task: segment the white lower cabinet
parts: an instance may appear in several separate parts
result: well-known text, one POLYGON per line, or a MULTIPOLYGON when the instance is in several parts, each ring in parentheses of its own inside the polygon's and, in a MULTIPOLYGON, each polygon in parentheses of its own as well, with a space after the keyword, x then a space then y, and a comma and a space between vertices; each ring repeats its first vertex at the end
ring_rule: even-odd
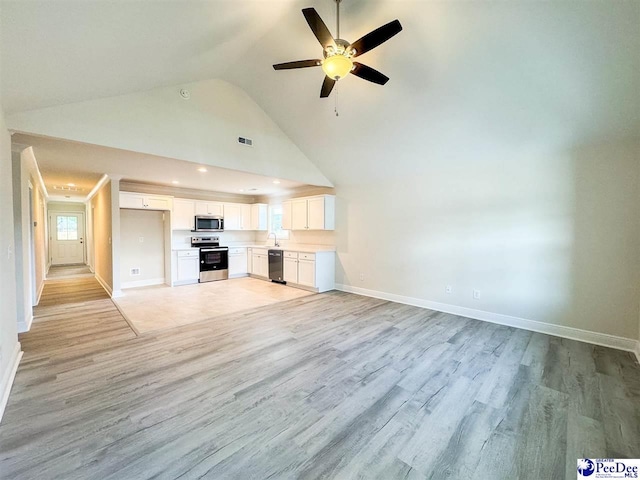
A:
POLYGON ((323 292, 335 289, 335 253, 331 251, 325 251, 313 253, 301 252, 284 251, 284 281, 288 284, 292 286, 304 287, 317 292, 323 292))
POLYGON ((283 281, 293 283, 298 283, 298 252, 284 252, 283 267, 284 270, 283 275, 283 281))
POLYGON ((228 261, 229 277, 237 277, 246 276, 248 272, 247 248, 241 247, 230 247, 228 255, 228 261))
POLYGON ((268 251, 265 249, 260 249, 252 248, 252 264, 251 273, 255 275, 268 278, 269 274, 268 267, 268 251))
POLYGON ((174 286, 195 283, 197 283, 199 279, 199 250, 195 249, 174 252, 174 258, 175 266, 173 284, 174 286))
POLYGON ((316 287, 316 280, 315 276, 316 264, 315 260, 307 260, 300 258, 298 262, 298 283, 305 286, 312 287, 316 287))

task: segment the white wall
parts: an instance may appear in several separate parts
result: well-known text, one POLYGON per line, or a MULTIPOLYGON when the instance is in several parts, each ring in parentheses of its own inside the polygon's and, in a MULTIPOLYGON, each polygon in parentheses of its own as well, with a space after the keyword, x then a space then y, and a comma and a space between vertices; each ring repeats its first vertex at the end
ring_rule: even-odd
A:
POLYGON ((352 177, 337 186, 337 238, 338 256, 337 283, 356 287, 634 339, 638 338, 638 312, 640 285, 640 166, 639 145, 614 143, 549 154, 496 155, 492 158, 430 158, 421 160, 395 161, 376 182, 375 170, 352 177), (481 299, 472 298, 473 289, 481 290, 481 299), (453 294, 445 294, 445 285, 453 286, 453 294))
POLYGON ((179 86, 155 89, 149 91, 12 114, 8 119, 9 127, 17 131, 49 136, 223 167, 318 185, 332 185, 318 169, 243 90, 222 80, 208 80, 179 86), (237 139, 240 135, 254 139, 254 148, 239 147, 237 139), (191 91, 191 100, 184 100, 179 94, 181 87, 191 91))
POLYGON ((4 410, 21 352, 17 334, 17 309, 14 244, 12 181, 11 139, 6 127, 2 107, 0 104, 0 223, 2 227, 0 231, 0 389, 0 419, 4 410))
POLYGON ((16 254, 16 292, 18 300, 18 332, 25 332, 29 330, 33 319, 33 307, 37 302, 44 287, 45 278, 49 263, 47 233, 46 196, 39 181, 39 174, 37 162, 32 148, 24 148, 16 146, 12 154, 13 178, 14 226, 16 254), (31 205, 29 199, 31 189, 32 198, 31 205))
POLYGON ((120 271, 121 287, 125 288, 129 286, 140 286, 144 284, 159 284, 165 282, 165 246, 164 237, 165 229, 163 212, 159 211, 120 209, 120 271), (131 275, 131 269, 138 268, 140 275, 131 275))
POLYGON ((92 256, 94 260, 94 272, 97 278, 110 294, 113 292, 113 273, 112 250, 112 214, 111 181, 105 183, 91 199, 93 242, 92 248, 93 252, 92 256))

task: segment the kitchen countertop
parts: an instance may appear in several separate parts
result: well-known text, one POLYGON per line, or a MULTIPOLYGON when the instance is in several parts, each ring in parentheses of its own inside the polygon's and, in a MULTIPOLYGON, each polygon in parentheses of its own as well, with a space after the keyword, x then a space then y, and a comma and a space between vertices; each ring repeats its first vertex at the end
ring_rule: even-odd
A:
POLYGON ((278 247, 270 246, 266 246, 263 244, 239 244, 237 245, 229 245, 230 248, 237 248, 244 247, 249 248, 270 249, 274 249, 286 251, 290 251, 310 253, 325 252, 336 252, 336 246, 318 245, 296 244, 283 245, 278 247))
MULTIPOLYGON (((263 244, 237 244, 235 245, 224 245, 230 248, 249 248, 272 249, 276 249, 286 251, 291 251, 308 253, 327 252, 336 252, 336 246, 318 245, 294 244, 279 246, 281 247, 266 246, 263 244)), ((198 247, 191 247, 185 246, 183 247, 178 247, 172 248, 172 251, 198 250, 198 247)))

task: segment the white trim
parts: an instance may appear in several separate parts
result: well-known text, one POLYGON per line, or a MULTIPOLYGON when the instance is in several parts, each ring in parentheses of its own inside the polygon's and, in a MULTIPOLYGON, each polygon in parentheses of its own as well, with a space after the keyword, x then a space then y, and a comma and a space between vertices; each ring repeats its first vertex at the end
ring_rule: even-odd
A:
POLYGON ((102 277, 97 273, 95 273, 95 277, 96 279, 101 285, 109 295, 111 297, 113 296, 113 292, 112 289, 102 277))
POLYGON ((93 188, 88 194, 84 200, 84 202, 90 202, 90 201, 93 197, 102 187, 109 180, 109 176, 107 174, 103 174, 103 175, 93 188))
POLYGON ((640 362, 640 348, 638 340, 570 327, 563 326, 490 312, 416 298, 399 295, 340 284, 336 284, 336 289, 342 291, 425 308, 437 311, 508 326, 584 342, 636 353, 640 362))
MULTIPOLYGON (((199 279, 190 279, 192 280, 187 280, 177 281, 173 282, 171 286, 175 287, 178 286, 182 286, 191 284, 195 284, 199 283, 199 279)), ((236 277, 229 276, 229 279, 234 278, 236 277)), ((248 275, 244 275, 242 276, 246 276, 248 275)))
POLYGON ((151 286, 165 284, 165 279, 163 276, 158 278, 143 280, 124 282, 121 285, 121 289, 126 289, 131 288, 151 286))
POLYGON ((640 341, 637 341, 636 343, 636 347, 634 352, 638 362, 640 365, 640 341))
POLYGON ((18 341, 15 346, 14 351, 8 365, 11 365, 7 369, 0 385, 2 389, 0 400, 0 420, 1 420, 6 406, 8 402, 9 396, 18 367, 23 354, 21 350, 21 345, 18 341))
POLYGON ((18 333, 24 333, 29 331, 31 327, 33 320, 33 314, 32 309, 28 314, 28 315, 25 321, 19 321, 18 324, 18 333))

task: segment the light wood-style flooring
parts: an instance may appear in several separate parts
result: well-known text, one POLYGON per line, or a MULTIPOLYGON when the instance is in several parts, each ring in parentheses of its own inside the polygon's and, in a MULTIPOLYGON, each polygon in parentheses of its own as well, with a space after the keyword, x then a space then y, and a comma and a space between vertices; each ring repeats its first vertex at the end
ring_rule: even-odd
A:
POLYGON ((84 264, 75 264, 71 265, 64 265, 56 266, 52 265, 49 269, 46 275, 47 279, 61 278, 78 277, 82 276, 89 277, 93 276, 88 266, 84 264))
POLYGON ((146 333, 202 321, 253 308, 260 307, 313 294, 312 292, 250 277, 172 287, 164 285, 149 287, 127 289, 123 291, 123 295, 114 300, 118 308, 137 333, 146 333))
POLYGON ((577 457, 640 457, 640 371, 633 354, 342 292, 313 295, 152 334, 136 336, 93 279, 47 283, 31 332, 20 336, 25 351, 0 429, 0 477, 15 479, 264 479, 367 478, 394 479, 575 479, 577 457))

